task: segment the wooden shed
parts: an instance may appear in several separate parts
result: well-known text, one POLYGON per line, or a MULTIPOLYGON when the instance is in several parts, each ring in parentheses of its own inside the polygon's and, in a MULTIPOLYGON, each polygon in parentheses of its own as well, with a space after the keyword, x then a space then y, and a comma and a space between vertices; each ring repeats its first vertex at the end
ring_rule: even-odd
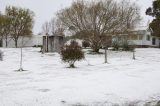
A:
POLYGON ((43 51, 44 52, 60 52, 60 51, 64 44, 64 36, 57 35, 53 35, 51 36, 43 36, 43 49, 42 47, 43 51))

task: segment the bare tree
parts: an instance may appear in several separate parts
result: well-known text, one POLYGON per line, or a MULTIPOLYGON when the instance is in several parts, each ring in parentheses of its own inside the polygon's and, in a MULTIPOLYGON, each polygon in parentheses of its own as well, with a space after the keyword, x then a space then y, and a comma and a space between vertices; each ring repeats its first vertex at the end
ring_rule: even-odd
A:
POLYGON ((31 36, 32 34, 33 23, 33 19, 34 13, 28 9, 19 8, 12 6, 13 7, 9 6, 7 8, 6 6, 5 14, 10 20, 10 34, 11 38, 15 41, 15 47, 18 47, 18 40, 20 36, 31 36))
POLYGON ((54 36, 56 28, 57 27, 56 24, 56 21, 54 17, 53 20, 52 18, 50 22, 51 28, 51 34, 53 34, 54 36))
POLYGON ((98 52, 99 52, 99 50, 102 46, 103 43, 102 42, 101 36, 109 36, 115 34, 124 32, 127 30, 128 26, 133 26, 132 24, 138 20, 139 16, 138 10, 139 12, 139 10, 137 6, 130 3, 130 5, 126 5, 128 2, 126 0, 120 1, 122 2, 117 2, 113 0, 99 0, 88 2, 81 0, 82 1, 77 0, 79 1, 74 1, 71 6, 71 7, 60 10, 57 14, 59 20, 61 20, 63 24, 66 28, 68 28, 77 33, 82 32, 86 35, 85 39, 87 39, 90 43, 93 50, 93 51, 98 52))
POLYGON ((49 21, 46 21, 42 26, 42 33, 44 33, 46 35, 53 35, 57 33, 61 33, 59 32, 63 33, 65 30, 65 29, 61 21, 55 18, 53 18, 49 21))
POLYGON ((49 35, 51 30, 51 26, 49 22, 46 21, 42 26, 42 30, 45 36, 46 40, 46 45, 45 43, 46 47, 46 51, 44 52, 48 52, 48 45, 49 41, 48 41, 49 39, 49 35))
POLYGON ((59 19, 53 18, 52 18, 50 22, 51 28, 51 33, 52 35, 56 34, 60 35, 64 35, 65 28, 64 27, 62 23, 59 19))
POLYGON ((51 28, 50 22, 48 22, 46 21, 42 26, 42 30, 43 34, 48 35, 50 34, 51 28))
POLYGON ((1 39, 5 39, 5 46, 8 47, 8 42, 9 42, 8 38, 11 31, 9 30, 11 30, 10 23, 11 22, 9 18, 10 17, 8 17, 5 15, 1 16, 1 17, 0 21, 1 19, 0 26, 0 31, 1 39))
POLYGON ((45 43, 46 47, 46 52, 48 52, 48 47, 49 39, 49 35, 62 35, 63 37, 64 33, 64 30, 66 29, 64 29, 62 24, 61 21, 57 20, 59 19, 52 18, 51 21, 47 22, 45 22, 42 26, 42 31, 46 36, 46 45, 45 43))
POLYGON ((4 28, 4 23, 6 22, 5 19, 4 15, 0 14, 0 40, 2 40, 3 39, 4 31, 3 32, 4 28))

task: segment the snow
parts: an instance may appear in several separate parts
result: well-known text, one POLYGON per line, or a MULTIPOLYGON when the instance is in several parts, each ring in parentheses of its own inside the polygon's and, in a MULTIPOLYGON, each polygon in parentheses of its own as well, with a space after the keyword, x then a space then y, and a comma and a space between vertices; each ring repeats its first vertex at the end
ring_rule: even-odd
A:
POLYGON ((71 39, 69 40, 64 44, 69 45, 70 45, 72 41, 76 41, 78 44, 78 45, 82 47, 82 44, 83 40, 79 39, 71 39))
POLYGON ((157 101, 160 100, 160 82, 159 84, 160 76, 160 49, 152 48, 136 49, 136 60, 132 60, 132 52, 118 52, 110 51, 108 52, 109 56, 109 64, 104 64, 104 55, 92 55, 86 54, 86 60, 81 61, 76 63, 77 68, 73 69, 67 68, 67 64, 64 64, 61 60, 59 54, 54 53, 40 54, 40 48, 23 48, 23 68, 29 71, 19 72, 15 72, 19 67, 20 53, 20 49, 10 48, 0 48, 4 53, 3 61, 0 61, 0 106, 75 106, 77 103, 77 106, 83 105, 88 106, 111 106, 114 104, 119 104, 125 106, 130 103, 136 103, 141 106, 147 102, 157 101))

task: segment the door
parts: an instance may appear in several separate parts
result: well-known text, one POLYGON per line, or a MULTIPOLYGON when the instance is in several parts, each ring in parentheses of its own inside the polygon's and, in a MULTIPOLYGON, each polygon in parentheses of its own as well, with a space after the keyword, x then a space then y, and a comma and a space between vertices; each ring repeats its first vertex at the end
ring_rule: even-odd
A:
POLYGON ((152 38, 152 45, 156 45, 156 39, 154 38, 152 38))

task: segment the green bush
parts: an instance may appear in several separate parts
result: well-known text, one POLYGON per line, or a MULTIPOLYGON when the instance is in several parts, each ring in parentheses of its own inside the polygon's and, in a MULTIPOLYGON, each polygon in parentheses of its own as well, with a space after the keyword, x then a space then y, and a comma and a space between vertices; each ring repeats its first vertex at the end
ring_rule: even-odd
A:
POLYGON ((62 49, 60 55, 61 53, 61 58, 63 62, 69 63, 69 67, 71 68, 75 68, 74 63, 77 61, 79 61, 85 58, 84 56, 84 52, 83 52, 81 47, 80 47, 76 41, 71 41, 71 44, 69 45, 65 45, 62 49))

